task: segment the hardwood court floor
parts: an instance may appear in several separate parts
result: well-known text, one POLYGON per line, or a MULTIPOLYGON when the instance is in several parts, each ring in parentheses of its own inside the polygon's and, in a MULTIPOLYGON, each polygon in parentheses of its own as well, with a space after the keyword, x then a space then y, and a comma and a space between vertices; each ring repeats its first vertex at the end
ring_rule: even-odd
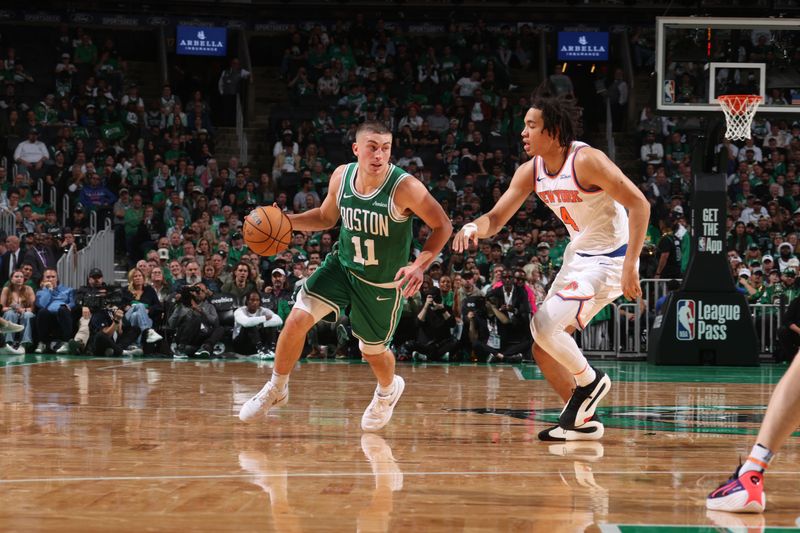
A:
POLYGON ((362 435, 358 423, 375 384, 365 364, 310 363, 299 366, 292 376, 290 404, 256 424, 244 425, 235 416, 240 405, 270 377, 270 365, 251 362, 86 359, 45 357, 3 358, 0 373, 0 474, 0 531, 321 531, 478 532, 636 531, 629 525, 748 526, 759 532, 765 526, 800 526, 800 441, 794 436, 767 474, 768 512, 761 517, 707 513, 703 497, 731 473, 739 456, 747 453, 772 388, 785 367, 765 366, 758 369, 685 368, 667 369, 640 363, 597 363, 616 379, 602 411, 607 426, 605 439, 597 443, 549 444, 537 441, 535 434, 558 415, 561 405, 534 368, 439 365, 398 366, 408 385, 390 425, 378 435, 362 435))

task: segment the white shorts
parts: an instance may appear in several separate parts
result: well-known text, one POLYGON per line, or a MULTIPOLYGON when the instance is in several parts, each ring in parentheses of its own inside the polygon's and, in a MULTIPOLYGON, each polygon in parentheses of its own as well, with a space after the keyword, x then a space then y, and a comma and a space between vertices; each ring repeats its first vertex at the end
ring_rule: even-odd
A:
POLYGON ((624 256, 618 257, 597 256, 585 257, 573 253, 565 255, 563 265, 556 277, 544 301, 543 306, 552 298, 559 298, 566 301, 578 301, 579 305, 574 325, 581 329, 604 307, 622 295, 621 279, 624 260, 624 256))

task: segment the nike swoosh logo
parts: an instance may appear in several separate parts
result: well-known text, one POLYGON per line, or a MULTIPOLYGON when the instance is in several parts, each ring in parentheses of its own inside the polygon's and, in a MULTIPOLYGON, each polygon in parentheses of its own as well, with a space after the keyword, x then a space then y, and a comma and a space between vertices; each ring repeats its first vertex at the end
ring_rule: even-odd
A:
POLYGON ((376 297, 376 300, 379 301, 387 301, 391 299, 392 298, 386 297, 376 297))
MULTIPOLYGON (((594 433, 597 432, 599 428, 595 426, 588 428, 581 427, 575 428, 571 430, 564 430, 567 431, 574 431, 579 433, 588 434, 594 433)), ((584 423, 588 422, 588 420, 584 422, 584 423)))
POLYGON ((585 410, 588 411, 597 400, 601 397, 603 392, 606 388, 606 384, 604 383, 596 393, 590 403, 586 406, 585 410))
POLYGON ((541 178, 538 178, 537 176, 536 181, 538 182, 545 181, 541 178))
POLYGON ((345 198, 351 198, 354 196, 352 195, 348 195, 344 194, 343 197, 343 198, 347 199, 345 198))

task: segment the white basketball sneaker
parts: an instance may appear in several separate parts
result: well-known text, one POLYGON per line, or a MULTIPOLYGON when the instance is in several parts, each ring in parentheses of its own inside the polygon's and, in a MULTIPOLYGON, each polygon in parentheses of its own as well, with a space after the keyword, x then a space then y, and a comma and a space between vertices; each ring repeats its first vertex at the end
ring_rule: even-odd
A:
POLYGON ((289 396, 288 384, 281 392, 269 381, 260 391, 246 402, 242 406, 239 413, 240 420, 244 422, 250 422, 261 413, 267 414, 272 407, 279 407, 287 404, 289 396))
POLYGON ((390 420, 393 414, 393 410, 404 390, 405 384, 403 378, 395 374, 393 383, 394 387, 392 393, 386 396, 379 396, 377 387, 373 399, 365 411, 362 417, 361 426, 363 431, 377 431, 383 428, 390 420))

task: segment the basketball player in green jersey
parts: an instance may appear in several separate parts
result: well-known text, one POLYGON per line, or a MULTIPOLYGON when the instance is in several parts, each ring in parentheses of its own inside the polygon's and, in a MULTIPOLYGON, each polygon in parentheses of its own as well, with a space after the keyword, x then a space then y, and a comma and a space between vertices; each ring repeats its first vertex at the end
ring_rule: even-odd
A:
POLYGON ((424 272, 449 239, 453 226, 442 208, 420 181, 389 162, 392 145, 392 134, 382 123, 366 122, 358 128, 353 150, 358 162, 339 166, 330 177, 328 194, 320 207, 301 214, 288 215, 294 229, 302 231, 320 231, 333 227, 341 216, 342 224, 337 245, 297 294, 296 302, 285 323, 277 343, 275 363, 271 380, 240 409, 239 418, 248 422, 273 407, 288 403, 288 381, 290 372, 299 358, 308 332, 317 321, 332 313, 337 316, 349 305, 352 331, 378 382, 374 397, 363 415, 361 424, 364 431, 378 431, 387 424, 404 389, 404 380, 395 374, 395 357, 388 347, 402 312, 404 299, 414 294, 420 287, 424 272), (412 214, 417 216, 433 230, 416 260, 409 264, 412 235, 412 214))

